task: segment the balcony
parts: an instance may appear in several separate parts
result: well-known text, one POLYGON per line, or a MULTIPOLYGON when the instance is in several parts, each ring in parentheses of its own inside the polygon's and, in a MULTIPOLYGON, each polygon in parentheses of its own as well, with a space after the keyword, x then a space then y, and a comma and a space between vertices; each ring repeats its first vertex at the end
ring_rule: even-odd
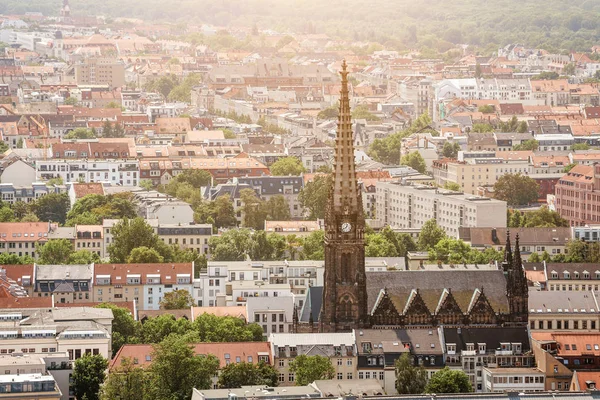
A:
POLYGON ((463 350, 461 353, 462 356, 475 356, 477 355, 477 351, 475 350, 463 350))
POLYGON ((73 367, 71 362, 62 362, 60 363, 52 364, 48 366, 47 365, 47 370, 69 370, 73 368, 73 367))
POLYGON ((495 355, 500 356, 508 356, 513 355, 513 351, 511 350, 496 350, 495 353, 495 355))

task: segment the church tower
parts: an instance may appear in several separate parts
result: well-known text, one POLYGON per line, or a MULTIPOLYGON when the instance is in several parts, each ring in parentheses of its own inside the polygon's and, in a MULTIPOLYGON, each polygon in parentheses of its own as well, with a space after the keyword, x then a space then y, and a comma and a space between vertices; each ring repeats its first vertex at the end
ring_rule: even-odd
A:
POLYGON ((70 13, 69 0, 63 0, 63 5, 61 11, 61 16, 68 19, 70 17, 70 13))
POLYGON ((507 298, 508 296, 510 310, 509 311, 511 322, 521 324, 527 324, 528 320, 528 285, 520 253, 519 236, 517 233, 515 240, 515 244, 514 255, 507 276, 507 298))
POLYGON ((364 234, 365 222, 361 191, 357 182, 355 167, 352 126, 349 100, 347 64, 344 59, 341 72, 342 82, 334 163, 333 182, 327 202, 325 218, 325 266, 322 310, 320 317, 320 329, 324 332, 344 331, 368 326, 365 262, 365 253, 364 234))

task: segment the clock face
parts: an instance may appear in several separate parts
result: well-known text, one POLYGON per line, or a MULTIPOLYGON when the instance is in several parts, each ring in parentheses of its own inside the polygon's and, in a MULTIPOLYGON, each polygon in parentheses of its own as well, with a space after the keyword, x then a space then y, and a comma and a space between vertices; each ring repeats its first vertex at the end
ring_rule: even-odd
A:
POLYGON ((345 233, 347 233, 351 231, 352 227, 350 223, 348 222, 343 222, 341 226, 341 231, 345 233))

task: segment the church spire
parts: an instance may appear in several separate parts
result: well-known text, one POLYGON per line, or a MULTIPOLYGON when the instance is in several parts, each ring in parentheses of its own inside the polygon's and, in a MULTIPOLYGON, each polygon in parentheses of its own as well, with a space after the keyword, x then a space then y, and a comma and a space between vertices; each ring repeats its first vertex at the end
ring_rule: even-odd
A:
POLYGON ((507 229, 506 234, 506 241, 504 258, 503 267, 505 274, 508 270, 508 269, 512 268, 513 262, 513 258, 510 240, 510 231, 511 230, 507 229))
POLYGON ((515 270, 521 270, 523 266, 522 263, 520 252, 519 243, 519 235, 517 232, 515 240, 515 247, 514 260, 512 268, 515 270))
POLYGON ((358 201, 359 193, 355 169, 352 125, 349 98, 348 80, 347 78, 348 74, 346 61, 343 59, 342 68, 340 74, 342 78, 341 84, 342 86, 340 94, 338 124, 335 153, 333 205, 334 211, 340 211, 344 209, 345 213, 356 211, 360 211, 358 201))

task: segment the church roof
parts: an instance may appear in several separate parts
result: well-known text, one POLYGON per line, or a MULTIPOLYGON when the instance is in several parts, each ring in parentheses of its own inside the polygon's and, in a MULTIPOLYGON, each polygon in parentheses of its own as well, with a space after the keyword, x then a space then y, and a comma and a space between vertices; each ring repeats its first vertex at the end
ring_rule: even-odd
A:
POLYGON ((466 270, 448 270, 434 271, 429 270, 425 271, 401 271, 379 272, 367 272, 367 279, 368 310, 371 312, 383 288, 387 289, 389 296, 397 310, 401 313, 405 308, 413 289, 417 289, 426 306, 432 313, 436 310, 445 289, 449 289, 463 313, 467 312, 476 289, 482 289, 495 312, 508 312, 508 300, 505 293, 506 281, 503 272, 498 270, 484 270, 480 271, 466 270))

